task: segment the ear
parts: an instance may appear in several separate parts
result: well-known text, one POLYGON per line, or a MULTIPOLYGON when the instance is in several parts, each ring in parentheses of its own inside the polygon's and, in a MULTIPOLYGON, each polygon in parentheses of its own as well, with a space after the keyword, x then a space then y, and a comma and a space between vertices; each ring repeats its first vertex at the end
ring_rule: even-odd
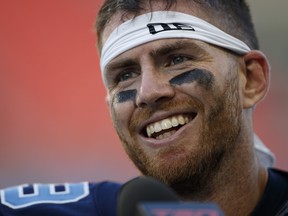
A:
POLYGON ((263 53, 259 51, 253 50, 245 55, 244 58, 245 65, 244 78, 243 80, 244 82, 242 86, 243 96, 243 107, 246 108, 251 108, 264 98, 267 92, 268 92, 270 80, 270 66, 268 61, 266 57, 263 53))

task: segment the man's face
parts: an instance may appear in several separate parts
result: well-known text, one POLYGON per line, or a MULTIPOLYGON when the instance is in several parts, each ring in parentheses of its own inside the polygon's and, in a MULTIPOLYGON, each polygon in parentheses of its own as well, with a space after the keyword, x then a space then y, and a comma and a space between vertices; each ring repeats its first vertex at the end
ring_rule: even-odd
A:
POLYGON ((143 174, 155 177, 172 186, 189 181, 195 181, 195 185, 199 186, 205 183, 213 173, 217 171, 223 157, 235 149, 236 142, 239 137, 241 125, 241 107, 239 91, 238 74, 239 67, 234 58, 224 50, 193 39, 162 39, 137 46, 127 51, 113 59, 106 67, 106 77, 108 94, 107 98, 114 125, 128 155, 143 174))

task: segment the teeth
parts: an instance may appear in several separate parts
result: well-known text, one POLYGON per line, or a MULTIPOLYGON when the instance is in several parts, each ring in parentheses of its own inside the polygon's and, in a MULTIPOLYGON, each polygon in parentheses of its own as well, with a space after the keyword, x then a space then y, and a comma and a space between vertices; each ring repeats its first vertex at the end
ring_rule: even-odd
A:
POLYGON ((151 137, 151 132, 150 127, 147 127, 146 130, 148 137, 151 137))
POLYGON ((180 125, 184 125, 185 123, 184 117, 183 116, 179 116, 178 120, 180 125))
MULTIPOLYGON (((183 125, 189 123, 189 119, 187 116, 179 115, 177 116, 173 116, 173 117, 162 120, 149 125, 146 127, 146 131, 149 138, 150 136, 151 138, 152 134, 157 133, 161 131, 169 129, 173 127, 177 127, 179 125, 183 125)), ((166 133, 161 135, 156 138, 158 139, 162 139, 167 137, 168 136, 172 135, 173 134, 168 132, 166 133)))
POLYGON ((159 122, 156 122, 154 125, 154 129, 156 133, 161 131, 162 130, 161 125, 159 122))
POLYGON ((150 125, 150 130, 152 135, 155 131, 154 126, 152 125, 150 125))
POLYGON ((170 131, 172 132, 167 132, 163 134, 161 134, 155 138, 158 140, 160 140, 170 136, 174 133, 176 132, 174 132, 170 131))
POLYGON ((178 124, 178 119, 176 117, 172 117, 171 122, 173 127, 177 127, 179 123, 178 124))
POLYGON ((172 127, 172 124, 170 120, 169 119, 165 119, 161 121, 161 126, 163 130, 166 129, 168 129, 172 127))

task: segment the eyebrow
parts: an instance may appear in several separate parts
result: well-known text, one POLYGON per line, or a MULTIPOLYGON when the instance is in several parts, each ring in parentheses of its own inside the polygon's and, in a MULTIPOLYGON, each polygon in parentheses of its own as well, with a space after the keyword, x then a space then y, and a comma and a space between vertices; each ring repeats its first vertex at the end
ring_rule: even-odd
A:
POLYGON ((197 44, 189 39, 182 39, 175 41, 175 42, 164 45, 159 48, 154 49, 151 53, 151 56, 154 57, 158 55, 164 55, 172 52, 175 51, 183 49, 188 50, 186 49, 193 50, 194 55, 195 54, 202 55, 206 55, 208 54, 206 50, 205 50, 197 44))
MULTIPOLYGON (((176 41, 171 43, 171 42, 164 45, 162 45, 158 48, 153 49, 150 54, 153 58, 160 55, 165 55, 177 50, 186 49, 193 50, 193 53, 199 55, 203 56, 208 55, 207 51, 205 50, 197 44, 189 39, 180 39, 176 41)), ((112 71, 116 69, 128 67, 139 64, 138 63, 136 58, 123 58, 125 59, 116 60, 114 63, 113 61, 109 63, 106 67, 106 71, 112 71)))
POLYGON ((112 71, 116 69, 128 67, 132 65, 136 65, 137 63, 136 59, 134 59, 128 58, 130 59, 125 59, 114 62, 109 63, 106 67, 106 71, 111 71, 112 69, 112 71))

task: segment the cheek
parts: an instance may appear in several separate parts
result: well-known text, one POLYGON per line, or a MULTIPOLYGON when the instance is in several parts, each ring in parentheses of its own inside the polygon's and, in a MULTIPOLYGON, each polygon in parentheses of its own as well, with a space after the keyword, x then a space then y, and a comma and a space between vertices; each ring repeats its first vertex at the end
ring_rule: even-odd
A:
POLYGON ((131 102, 135 102, 137 93, 137 90, 135 89, 131 89, 133 90, 128 90, 119 92, 116 94, 114 99, 113 100, 114 103, 120 103, 131 102))
POLYGON ((213 100, 213 96, 215 88, 216 88, 217 82, 216 78, 214 74, 208 70, 195 68, 195 69, 188 71, 187 71, 176 76, 169 80, 170 84, 176 87, 179 87, 179 90, 184 93, 190 96, 193 96, 194 99, 196 99, 202 103, 206 104, 208 101, 213 100))
POLYGON ((113 96, 112 95, 112 99, 109 104, 110 111, 114 125, 117 129, 121 128, 122 132, 126 128, 128 127, 128 123, 130 119, 133 112, 135 100, 137 92, 136 90, 130 90, 126 91, 123 91, 118 93, 113 96))
POLYGON ((195 82, 198 85, 204 89, 209 90, 212 88, 214 81, 214 77, 213 73, 207 70, 197 68, 190 71, 185 72, 176 76, 169 81, 171 85, 182 85, 191 83, 195 82))

